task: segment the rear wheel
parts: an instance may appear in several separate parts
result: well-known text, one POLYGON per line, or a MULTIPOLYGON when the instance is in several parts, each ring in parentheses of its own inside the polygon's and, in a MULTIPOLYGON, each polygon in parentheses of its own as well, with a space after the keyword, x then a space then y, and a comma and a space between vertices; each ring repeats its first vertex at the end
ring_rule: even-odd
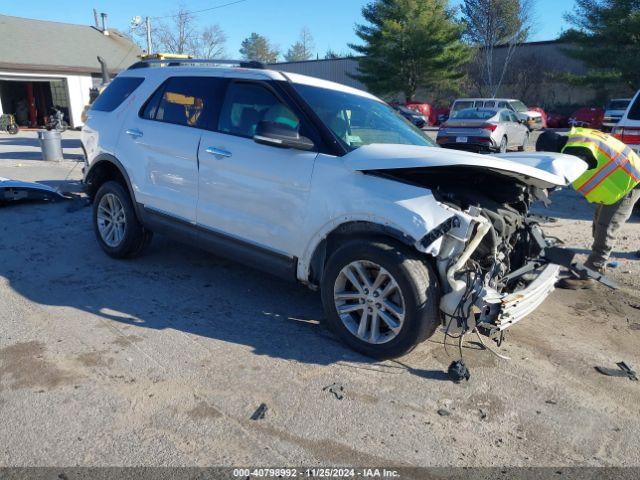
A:
POLYGON ((390 243, 354 240, 340 247, 330 256, 322 281, 322 299, 327 318, 327 326, 343 341, 356 351, 375 358, 391 358, 400 356, 410 351, 419 343, 433 335, 439 323, 438 310, 439 294, 435 275, 429 266, 403 246, 390 243))
POLYGON ((504 136, 501 140, 499 147, 499 153, 506 153, 507 151, 508 142, 506 136, 504 136))
POLYGON ((93 219, 96 236, 101 247, 110 256, 116 258, 124 258, 138 256, 151 239, 151 232, 143 228, 136 216, 131 199, 127 191, 119 182, 110 181, 103 184, 98 190, 93 203, 93 219))

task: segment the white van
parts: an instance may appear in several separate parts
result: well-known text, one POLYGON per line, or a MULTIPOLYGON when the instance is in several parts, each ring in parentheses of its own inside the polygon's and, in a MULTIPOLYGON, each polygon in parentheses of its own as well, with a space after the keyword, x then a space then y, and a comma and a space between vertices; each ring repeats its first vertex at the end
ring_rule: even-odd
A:
POLYGON ((538 112, 532 111, 521 101, 516 99, 500 98, 462 98, 454 101, 450 113, 450 117, 453 116, 453 113, 460 110, 470 108, 506 109, 514 112, 521 121, 522 119, 530 130, 535 130, 543 128, 542 115, 538 112))

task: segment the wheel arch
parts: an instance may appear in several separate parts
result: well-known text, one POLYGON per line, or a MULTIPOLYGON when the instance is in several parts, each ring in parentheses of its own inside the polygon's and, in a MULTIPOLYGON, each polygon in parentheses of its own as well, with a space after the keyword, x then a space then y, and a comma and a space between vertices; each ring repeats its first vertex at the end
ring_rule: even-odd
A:
POLYGON ((298 276, 302 281, 311 285, 319 285, 322 278, 327 260, 331 254, 343 241, 357 238, 376 239, 387 238, 413 248, 417 240, 399 229, 393 226, 368 220, 349 220, 335 226, 319 239, 311 249, 311 253, 307 256, 308 261, 298 263, 298 276))
POLYGON ((108 181, 116 181, 122 184, 127 190, 131 198, 137 217, 141 218, 138 209, 138 205, 135 199, 134 190, 126 170, 120 161, 114 156, 107 154, 101 154, 93 161, 84 178, 85 190, 92 202, 101 185, 108 181))

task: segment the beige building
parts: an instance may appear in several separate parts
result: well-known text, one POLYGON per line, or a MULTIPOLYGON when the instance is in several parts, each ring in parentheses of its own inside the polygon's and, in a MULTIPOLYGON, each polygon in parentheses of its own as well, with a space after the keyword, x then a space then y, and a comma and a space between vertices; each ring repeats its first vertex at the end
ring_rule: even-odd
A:
POLYGON ((90 100, 90 91, 101 83, 101 67, 96 57, 100 56, 105 60, 112 75, 134 63, 141 51, 132 41, 115 30, 108 30, 94 26, 62 23, 0 15, 0 31, 4 40, 0 43, 0 113, 12 113, 20 125, 34 127, 43 125, 53 106, 57 106, 64 112, 66 121, 73 127, 82 126, 81 113, 90 100))

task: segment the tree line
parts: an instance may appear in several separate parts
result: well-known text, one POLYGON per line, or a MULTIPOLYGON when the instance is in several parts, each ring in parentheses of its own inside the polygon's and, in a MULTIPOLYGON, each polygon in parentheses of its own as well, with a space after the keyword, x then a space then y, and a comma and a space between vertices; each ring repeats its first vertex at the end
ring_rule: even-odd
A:
MULTIPOLYGON (((347 45, 358 57, 358 74, 353 75, 374 93, 383 96, 401 93, 411 101, 419 90, 440 92, 444 96, 473 88, 484 96, 496 96, 502 84, 515 82, 527 89, 547 73, 540 59, 513 60, 517 47, 529 38, 535 25, 535 0, 461 0, 459 7, 452 7, 450 0, 371 0, 362 10, 364 22, 355 26, 355 32, 360 42, 347 45)), ((589 72, 581 76, 565 75, 564 80, 600 88, 611 83, 621 83, 632 88, 640 87, 640 0, 576 0, 575 8, 564 16, 570 28, 560 36, 568 46, 565 53, 584 62, 589 72)), ((161 22, 151 28, 154 50, 191 55, 200 58, 225 58, 227 37, 219 25, 199 26, 193 14, 181 6, 166 24, 161 22)), ((243 40, 239 52, 243 58, 273 64, 282 59, 292 62, 318 58, 312 34, 308 27, 303 27, 296 42, 284 51, 263 35, 255 32, 243 40)), ((338 58, 350 55, 328 50, 323 58, 338 58)), ((133 38, 143 39, 144 32, 139 29, 132 31, 133 38)))
MULTIPOLYGON (((196 58, 211 59, 222 59, 227 57, 226 46, 227 36, 219 24, 213 24, 202 27, 198 23, 195 15, 189 11, 184 6, 180 6, 178 10, 164 20, 152 24, 151 33, 152 47, 155 51, 169 53, 190 55, 196 58)), ((303 27, 300 32, 298 40, 291 45, 286 51, 282 52, 279 46, 274 44, 265 36, 254 32, 242 41, 240 53, 244 59, 260 61, 264 63, 275 63, 282 58, 286 61, 305 61, 316 57, 313 35, 308 27, 303 27)), ((145 44, 146 32, 144 25, 130 27, 129 34, 142 48, 145 44)), ((332 58, 338 54, 331 51, 326 51, 327 58, 332 58)))

